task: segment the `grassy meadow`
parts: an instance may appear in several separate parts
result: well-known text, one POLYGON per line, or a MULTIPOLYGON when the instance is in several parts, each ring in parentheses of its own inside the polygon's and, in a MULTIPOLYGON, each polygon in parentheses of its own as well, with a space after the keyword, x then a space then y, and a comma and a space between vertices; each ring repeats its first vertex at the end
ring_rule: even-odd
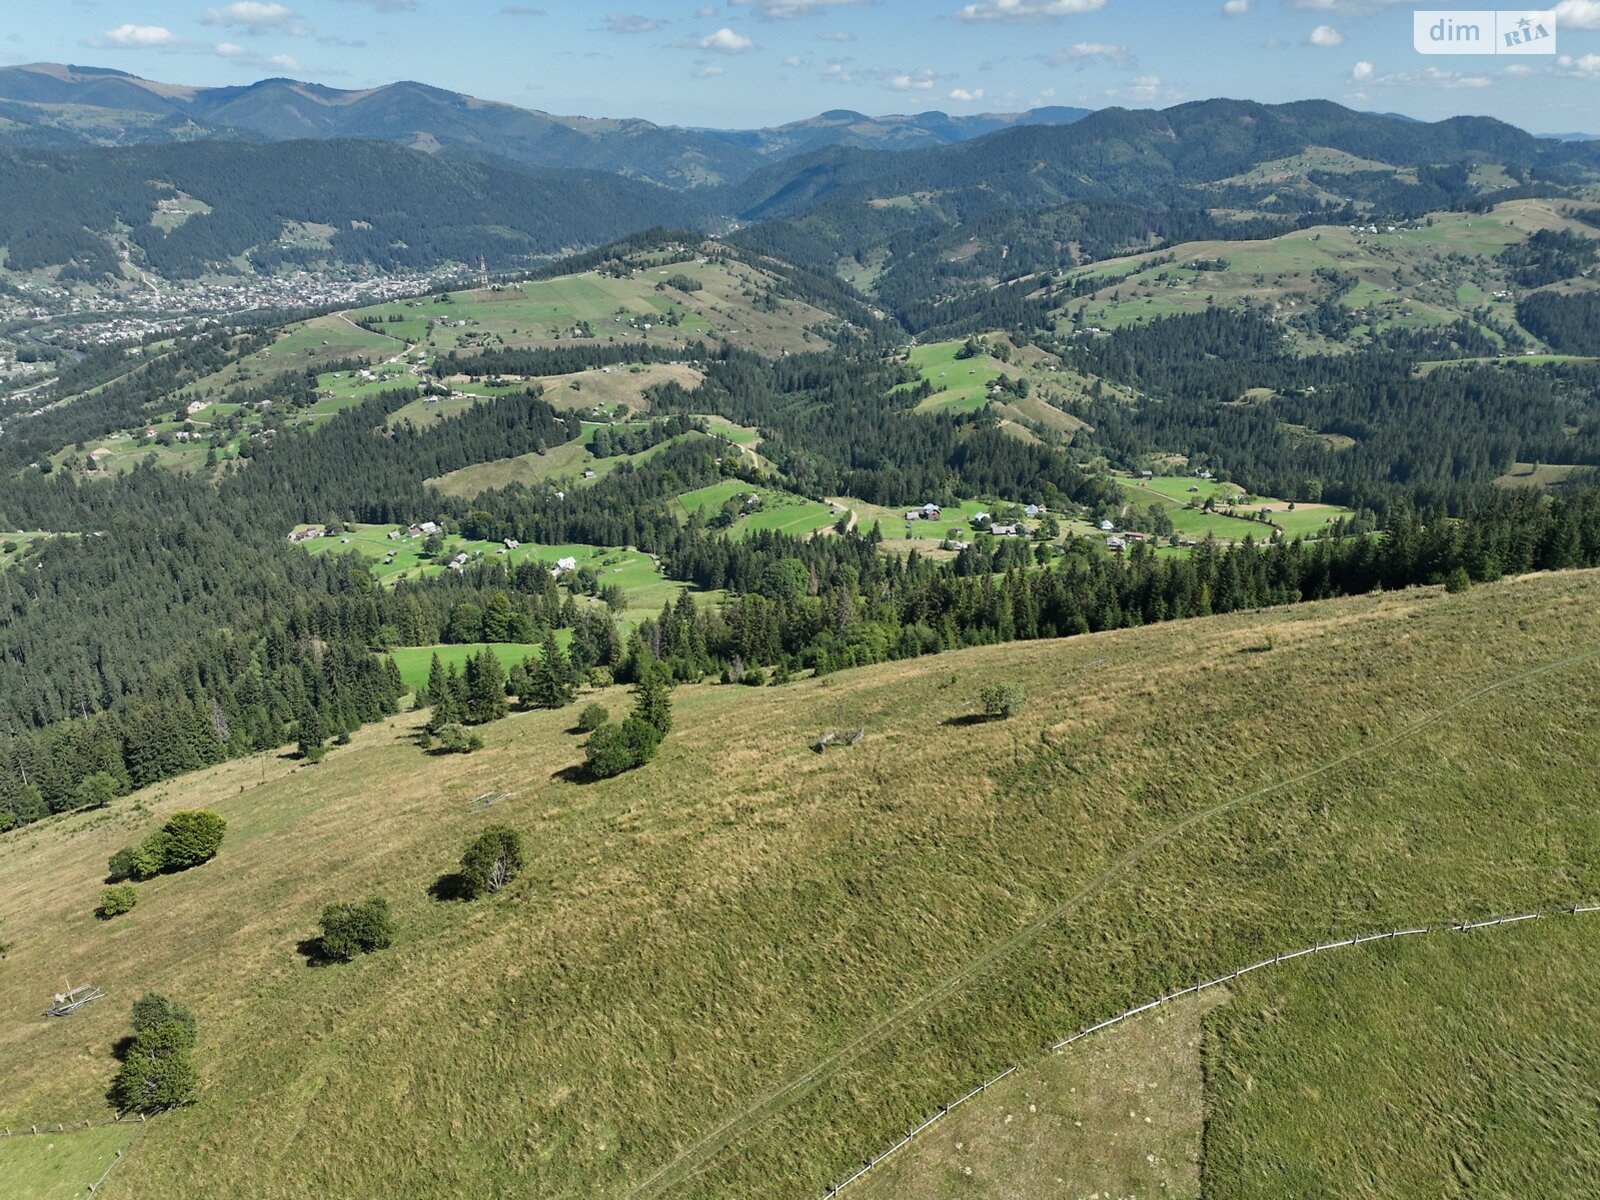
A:
POLYGON ((1444 325, 1485 305, 1499 324, 1516 326, 1514 299, 1492 295, 1511 288, 1510 277, 1494 256, 1540 230, 1564 230, 1592 238, 1594 230, 1544 199, 1505 201, 1486 213, 1443 212, 1391 229, 1386 221, 1371 227, 1317 226, 1258 241, 1198 241, 1165 250, 1098 262, 1073 273, 1075 280, 1105 279, 1106 285, 1088 297, 1071 299, 1060 309, 1063 316, 1083 310, 1086 324, 1106 328, 1182 313, 1200 312, 1210 304, 1265 303, 1285 317, 1316 302, 1331 286, 1316 273, 1333 270, 1357 284, 1338 302, 1367 316, 1357 333, 1444 325))
MULTIPOLYGON (((468 658, 488 648, 507 670, 527 659, 540 657, 539 645, 518 643, 480 643, 476 644, 444 644, 432 646, 402 647, 389 652, 409 690, 414 693, 427 682, 433 656, 437 655, 446 670, 453 664, 460 671, 468 658)), ((572 630, 557 630, 557 642, 564 646, 571 642, 572 630)))
POLYGON ((1239 485, 1224 481, 1205 480, 1188 476, 1160 476, 1150 479, 1117 478, 1129 509, 1146 510, 1153 505, 1160 506, 1173 523, 1174 530, 1184 537, 1202 540, 1209 536, 1221 542, 1242 541, 1247 536, 1259 542, 1269 539, 1275 530, 1289 538, 1318 536, 1335 520, 1355 515, 1349 510, 1335 505, 1290 502, 1274 498, 1251 496, 1239 485), (1215 510, 1208 513, 1199 506, 1209 499, 1215 502, 1215 510), (1266 522, 1257 521, 1254 515, 1266 509, 1269 515, 1266 522), (1198 507, 1188 507, 1191 499, 1198 507))
MULTIPOLYGON (((573 781, 582 741, 566 732, 576 711, 522 714, 484 728, 485 751, 441 761, 411 747, 414 713, 362 730, 312 771, 271 753, 174 780, 97 812, 49 821, 0 836, 0 906, 13 947, 0 972, 0 1122, 98 1119, 131 999, 155 986, 193 1005, 200 1019, 198 1103, 147 1127, 100 1194, 106 1197, 324 1195, 815 1196, 913 1123, 1009 1062, 1038 1062, 1044 1042, 1152 994, 1283 946, 1401 924, 1564 904, 1600 895, 1600 830, 1593 818, 1593 762, 1600 749, 1599 572, 1527 577, 1451 596, 1425 589, 900 662, 767 689, 691 685, 674 691, 675 727, 652 764, 602 784, 573 781), (221 856, 201 868, 141 884, 139 908, 109 923, 91 916, 108 855, 181 807, 213 807, 230 821, 221 856), (298 950, 325 902, 376 893, 390 898, 401 929, 395 947, 346 966, 313 969, 298 950), (468 904, 432 899, 430 888, 489 819, 524 834, 525 873, 493 900, 468 904), (68 1021, 43 1022, 41 1004, 67 980, 96 982, 108 996, 68 1021), (977 689, 1000 678, 1023 688, 1028 705, 1011 721, 974 722, 977 689), (817 755, 809 744, 823 729, 864 727, 859 744, 817 755), (487 791, 517 793, 485 814, 469 803, 487 791)), ((1154 1096, 1130 1107, 1140 1118, 1193 1107, 1154 1096)), ((1161 1116, 1164 1156, 1180 1154, 1179 1117, 1161 1116)), ((1057 1129, 1078 1110, 1044 1105, 1027 1095, 1057 1129)), ((1517 1087, 1567 1084, 1529 1066, 1517 1087)), ((615 689, 598 697, 619 714, 629 697, 615 689)), ((1038 1136, 1019 1116, 1011 1137, 1038 1136)), ((1496 1020, 1487 1002, 1468 1023, 1496 1020)))

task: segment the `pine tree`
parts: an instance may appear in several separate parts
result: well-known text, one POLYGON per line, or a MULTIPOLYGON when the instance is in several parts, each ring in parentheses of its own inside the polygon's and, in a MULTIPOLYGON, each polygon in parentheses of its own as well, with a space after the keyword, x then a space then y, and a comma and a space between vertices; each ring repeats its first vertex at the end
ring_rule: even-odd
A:
POLYGON ((634 688, 635 702, 633 714, 663 737, 670 731, 672 723, 671 703, 661 667, 646 652, 640 659, 638 680, 634 688))
POLYGON ((487 648, 467 660, 466 680, 467 700, 467 722, 475 724, 487 723, 504 717, 508 711, 505 671, 492 648, 487 648))

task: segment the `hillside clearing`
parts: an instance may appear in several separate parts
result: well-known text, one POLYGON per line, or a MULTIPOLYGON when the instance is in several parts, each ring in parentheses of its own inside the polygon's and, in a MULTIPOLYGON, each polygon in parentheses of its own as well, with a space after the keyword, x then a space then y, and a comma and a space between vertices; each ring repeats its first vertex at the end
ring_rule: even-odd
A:
POLYGON ((1592 765, 1600 746, 1593 622, 1600 572, 1529 577, 1452 596, 1426 589, 887 664, 778 688, 684 687, 674 692, 675 729, 649 767, 599 785, 572 784, 562 774, 582 757, 568 712, 526 714, 484 727, 485 751, 444 762, 409 746, 413 714, 363 729, 313 771, 268 754, 183 777, 100 812, 34 825, 0 838, 0 903, 14 947, 0 974, 0 1073, 8 1082, 1 1120, 96 1118, 129 999, 154 986, 193 1004, 201 1020, 202 1102, 148 1128, 103 1191, 114 1198, 208 1191, 260 1197, 292 1191, 315 1161, 318 1187, 340 1195, 401 1197, 511 1190, 540 1195, 815 1195, 934 1107, 1083 1022, 1272 948, 1419 919, 1551 906, 1600 892, 1592 765), (141 884, 139 908, 107 926, 88 913, 109 854, 177 807, 213 807, 231 822, 221 857, 203 868, 141 884), (427 893, 483 819, 467 802, 488 791, 519 793, 492 813, 524 834, 525 875, 491 904, 440 904, 427 893), (296 950, 325 901, 376 890, 391 898, 402 932, 395 948, 340 969, 309 970, 296 950), (90 975, 108 997, 67 1022, 40 1023, 40 996, 90 975), (998 677, 1022 686, 1028 707, 1011 721, 971 722, 976 689, 998 677), (820 729, 865 727, 860 744, 818 756, 809 745, 820 729))

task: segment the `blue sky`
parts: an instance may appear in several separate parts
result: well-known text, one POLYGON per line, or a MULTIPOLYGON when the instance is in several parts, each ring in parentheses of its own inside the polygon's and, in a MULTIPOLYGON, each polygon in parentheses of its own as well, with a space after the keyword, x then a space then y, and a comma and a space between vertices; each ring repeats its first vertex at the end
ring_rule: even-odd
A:
POLYGON ((577 4, 555 0, 51 0, 27 5, 28 19, 0 27, 0 64, 48 60, 110 66, 167 82, 219 85, 283 75, 354 89, 405 78, 557 113, 641 117, 664 123, 740 127, 779 123, 839 107, 874 113, 1006 111, 1043 105, 1156 107, 1221 95, 1273 102, 1312 97, 1432 119, 1463 112, 1494 115, 1541 133, 1600 127, 1600 0, 1559 0, 1559 57, 1421 57, 1411 47, 1412 8, 1444 6, 1437 0, 1027 0, 625 0, 577 4))

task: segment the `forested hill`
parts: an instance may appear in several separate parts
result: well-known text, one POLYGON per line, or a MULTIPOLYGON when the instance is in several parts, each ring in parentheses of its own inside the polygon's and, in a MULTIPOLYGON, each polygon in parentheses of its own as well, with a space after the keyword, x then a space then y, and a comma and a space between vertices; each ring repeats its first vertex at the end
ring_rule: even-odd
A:
MULTIPOLYGON (((1600 149, 1589 144, 1546 141, 1492 118, 1459 117, 1431 124, 1354 111, 1328 101, 1306 101, 1280 105, 1213 98, 1161 110, 1104 109, 1068 126, 1015 128, 954 146, 902 154, 831 148, 771 166, 727 191, 724 206, 751 219, 799 215, 822 200, 858 202, 924 194, 959 194, 967 216, 1006 207, 1043 207, 1071 199, 1136 199, 1145 204, 1198 204, 1197 186, 1234 179, 1265 163, 1275 163, 1317 148, 1357 158, 1360 163, 1327 163, 1327 173, 1338 176, 1332 192, 1362 199, 1377 184, 1393 184, 1396 170, 1435 169, 1411 183, 1424 204, 1434 204, 1460 173, 1446 169, 1495 162, 1517 182, 1576 180, 1600 171, 1600 149)), ((1237 186, 1269 195, 1284 182, 1274 178, 1255 190, 1244 180, 1237 186)))
POLYGON ((694 202, 666 189, 597 172, 544 170, 532 172, 430 156, 379 141, 319 141, 264 143, 201 141, 183 144, 84 150, 59 155, 0 151, 0 237, 11 271, 65 265, 68 276, 89 280, 119 273, 119 257, 167 278, 194 277, 245 254, 258 271, 330 258, 389 270, 424 269, 449 261, 476 263, 481 254, 494 269, 508 269, 655 224, 692 225, 700 210, 694 202), (184 202, 178 223, 154 221, 163 202, 184 202))

